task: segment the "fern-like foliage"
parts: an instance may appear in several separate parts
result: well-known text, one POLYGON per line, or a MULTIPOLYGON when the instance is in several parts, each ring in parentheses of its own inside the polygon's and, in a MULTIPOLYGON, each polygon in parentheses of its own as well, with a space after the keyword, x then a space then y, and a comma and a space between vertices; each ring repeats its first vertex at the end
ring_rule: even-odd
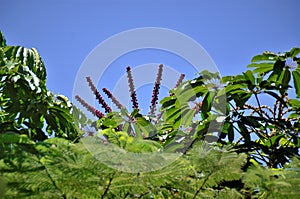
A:
MULTIPOLYGON (((237 153, 229 148, 222 148, 205 143, 199 143, 185 154, 170 164, 155 171, 128 173, 109 167, 88 150, 83 142, 73 143, 62 138, 51 138, 43 142, 35 143, 27 142, 25 138, 23 143, 15 144, 7 144, 6 156, 0 160, 0 168, 2 183, 1 187, 5 193, 4 198, 287 198, 297 198, 299 191, 300 172, 299 171, 300 161, 296 158, 283 169, 271 169, 260 166, 252 166, 245 173, 242 169, 246 162, 246 155, 237 153)), ((137 154, 141 152, 141 144, 145 145, 149 143, 131 144, 131 150, 135 150, 137 154)))
POLYGON ((268 169, 263 167, 257 166, 252 166, 243 176, 243 181, 248 189, 254 191, 250 194, 255 198, 272 198, 276 199, 287 198, 291 199, 295 198, 299 198, 300 194, 300 163, 299 158, 294 157, 290 163, 283 168, 279 169, 268 169))

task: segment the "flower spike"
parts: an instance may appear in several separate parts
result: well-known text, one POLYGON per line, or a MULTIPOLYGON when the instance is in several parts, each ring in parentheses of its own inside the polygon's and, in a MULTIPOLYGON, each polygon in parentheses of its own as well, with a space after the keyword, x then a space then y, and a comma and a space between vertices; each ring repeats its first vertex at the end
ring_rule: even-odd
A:
POLYGON ((88 77, 90 76, 86 77, 86 79, 91 89, 95 95, 97 100, 98 100, 98 102, 102 107, 103 108, 104 108, 106 113, 108 113, 112 111, 112 110, 102 97, 97 89, 93 83, 90 77, 88 77))
POLYGON ((84 107, 94 115, 98 117, 100 119, 104 117, 105 115, 98 110, 91 106, 80 97, 81 96, 76 95, 75 98, 79 103, 83 105, 83 107, 84 107))
MULTIPOLYGON (((185 74, 181 74, 178 79, 176 84, 173 89, 176 89, 182 82, 185 76, 185 74)), ((171 93, 170 96, 173 96, 174 94, 175 93, 171 93)))
POLYGON ((177 88, 182 82, 185 76, 185 74, 181 74, 177 81, 177 82, 174 88, 177 88))
POLYGON ((151 102, 149 114, 152 115, 156 109, 156 105, 158 100, 158 96, 160 87, 160 83, 162 79, 162 76, 163 66, 161 63, 158 68, 158 70, 155 83, 153 89, 151 102))
POLYGON ((136 93, 133 80, 131 72, 131 68, 129 66, 126 68, 128 81, 130 94, 131 98, 131 100, 133 104, 132 108, 140 109, 138 107, 137 96, 136 98, 136 93))
POLYGON ((112 101, 120 110, 123 108, 124 108, 122 104, 118 101, 108 89, 104 88, 102 90, 112 101))

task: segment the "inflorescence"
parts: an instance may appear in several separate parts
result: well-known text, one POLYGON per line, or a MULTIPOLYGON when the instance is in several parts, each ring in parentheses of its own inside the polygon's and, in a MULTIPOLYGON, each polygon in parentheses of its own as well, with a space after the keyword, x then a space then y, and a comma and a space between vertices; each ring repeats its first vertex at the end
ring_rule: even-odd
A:
MULTIPOLYGON (((156 110, 156 106, 158 102, 158 97, 162 78, 163 66, 161 63, 158 68, 156 79, 153 89, 152 94, 152 98, 150 104, 150 109, 149 113, 150 115, 154 115, 156 110)), ((127 77, 128 81, 129 91, 131 98, 132 104, 132 108, 137 109, 139 110, 137 97, 131 70, 130 66, 126 67, 127 77)), ((111 107, 107 104, 94 84, 90 76, 86 77, 88 84, 95 96, 99 103, 105 111, 105 113, 108 113, 112 111, 111 107)), ((75 97, 77 101, 81 104, 89 111, 100 119, 101 118, 105 116, 102 112, 93 107, 83 100, 80 96, 76 95, 75 97)), ((113 95, 107 88, 103 88, 102 91, 108 96, 117 107, 120 110, 124 108, 124 107, 113 95)), ((185 76, 184 74, 181 74, 174 88, 177 88, 182 82, 185 76)))

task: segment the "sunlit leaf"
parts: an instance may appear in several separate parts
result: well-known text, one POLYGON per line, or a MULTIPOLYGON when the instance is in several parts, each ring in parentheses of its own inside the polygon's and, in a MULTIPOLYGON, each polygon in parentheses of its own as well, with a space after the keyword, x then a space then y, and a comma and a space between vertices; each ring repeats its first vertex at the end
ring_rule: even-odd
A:
POLYGON ((290 57, 293 58, 297 56, 300 52, 300 48, 292 48, 290 51, 290 57))
POLYGON ((297 97, 300 98, 300 70, 298 67, 296 70, 292 71, 292 74, 294 82, 294 89, 295 87, 297 97))

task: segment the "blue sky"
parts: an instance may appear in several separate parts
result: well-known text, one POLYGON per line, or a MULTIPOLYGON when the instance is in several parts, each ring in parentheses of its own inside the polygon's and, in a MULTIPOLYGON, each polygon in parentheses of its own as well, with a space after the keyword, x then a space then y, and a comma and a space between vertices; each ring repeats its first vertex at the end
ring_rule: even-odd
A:
MULTIPOLYGON (((276 52, 289 50, 293 47, 300 46, 300 11, 300 0, 229 0, 225 1, 219 0, 202 1, 190 0, 183 1, 169 0, 152 1, 144 0, 112 0, 108 1, 84 0, 25 0, 0 0, 1 9, 0 16, 0 29, 5 36, 8 45, 21 45, 29 48, 35 46, 44 60, 48 74, 47 84, 49 89, 55 93, 62 93, 71 99, 76 74, 85 58, 98 44, 113 35, 133 28, 152 27, 161 27, 178 31, 192 38, 204 47, 216 64, 222 76, 227 75, 233 75, 245 71, 247 65, 253 56, 267 50, 276 52)), ((144 63, 165 63, 171 66, 174 61, 178 61, 176 57, 169 56, 161 52, 146 52, 115 61, 119 66, 115 69, 124 72, 127 65, 133 66, 144 63)), ((104 87, 109 86, 108 79, 100 85, 104 87)), ((184 73, 186 65, 181 68, 184 73)))

